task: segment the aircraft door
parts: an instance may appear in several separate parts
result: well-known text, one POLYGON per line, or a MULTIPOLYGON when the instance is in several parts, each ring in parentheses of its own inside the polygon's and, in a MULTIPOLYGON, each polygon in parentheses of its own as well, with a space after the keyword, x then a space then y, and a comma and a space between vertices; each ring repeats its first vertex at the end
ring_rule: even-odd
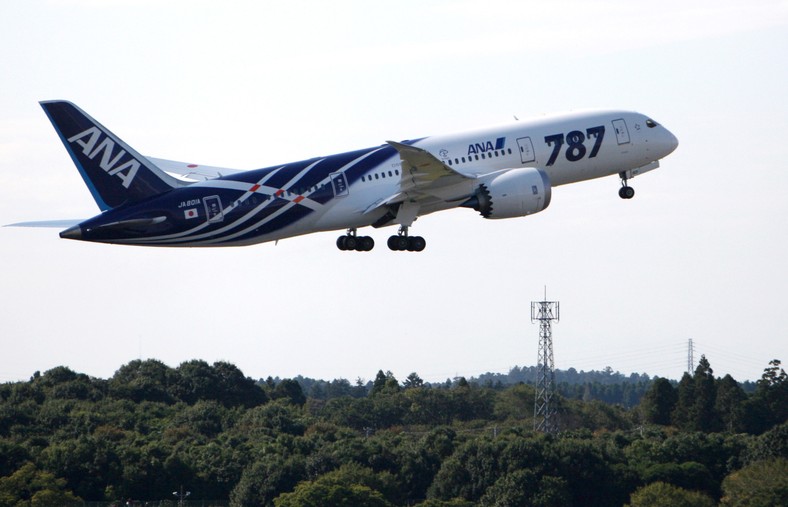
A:
POLYGON ((617 119, 612 121, 613 126, 616 134, 618 145, 627 144, 630 142, 630 138, 626 123, 624 119, 617 119))
POLYGON ((331 174, 330 176, 335 197, 344 197, 349 194, 349 190, 346 178, 344 173, 340 172, 336 172, 331 174))
POLYGON ((516 139, 519 149, 522 164, 524 164, 535 161, 535 154, 530 136, 516 139))
POLYGON ((223 220, 223 212, 220 197, 215 195, 203 198, 203 202, 205 207, 206 213, 207 221, 211 223, 222 222, 223 220))

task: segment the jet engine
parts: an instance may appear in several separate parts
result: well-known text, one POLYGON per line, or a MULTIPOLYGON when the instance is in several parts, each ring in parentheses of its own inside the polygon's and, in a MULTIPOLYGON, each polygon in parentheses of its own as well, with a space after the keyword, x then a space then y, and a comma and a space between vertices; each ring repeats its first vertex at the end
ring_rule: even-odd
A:
POLYGON ((551 198, 551 187, 547 174, 542 170, 535 168, 517 168, 480 177, 481 182, 474 195, 461 206, 476 209, 484 218, 495 219, 521 217, 542 211, 549 205, 551 198))

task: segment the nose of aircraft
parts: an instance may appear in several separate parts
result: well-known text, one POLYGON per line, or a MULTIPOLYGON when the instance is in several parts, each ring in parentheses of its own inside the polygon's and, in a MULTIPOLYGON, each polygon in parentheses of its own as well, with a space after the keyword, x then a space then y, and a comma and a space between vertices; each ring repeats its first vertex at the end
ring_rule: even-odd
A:
POLYGON ((666 144, 668 150, 666 154, 672 153, 678 146, 679 142, 676 136, 667 129, 665 129, 666 138, 666 144))

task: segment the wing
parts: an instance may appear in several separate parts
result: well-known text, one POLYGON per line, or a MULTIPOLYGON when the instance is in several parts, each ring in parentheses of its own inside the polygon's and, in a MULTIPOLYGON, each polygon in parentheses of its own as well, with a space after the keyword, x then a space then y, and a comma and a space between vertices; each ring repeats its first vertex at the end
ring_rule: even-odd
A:
POLYGON ((446 194, 443 190, 462 182, 476 178, 459 172, 445 164, 429 152, 421 148, 392 141, 386 141, 389 145, 396 149, 400 156, 401 162, 401 174, 400 191, 396 194, 375 205, 372 209, 386 205, 395 204, 407 201, 421 205, 434 200, 446 200, 446 194))
POLYGON ((242 172, 241 170, 201 165, 197 164, 160 159, 152 157, 145 157, 160 169, 183 180, 191 182, 203 181, 235 173, 242 172))

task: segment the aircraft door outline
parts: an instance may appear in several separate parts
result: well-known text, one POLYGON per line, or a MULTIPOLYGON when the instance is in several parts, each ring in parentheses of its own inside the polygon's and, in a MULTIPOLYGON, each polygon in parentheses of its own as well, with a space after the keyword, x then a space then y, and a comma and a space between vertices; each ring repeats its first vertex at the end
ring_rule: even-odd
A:
POLYGON ((206 213, 207 222, 212 223, 218 223, 223 221, 223 211, 220 198, 217 194, 203 198, 203 201, 206 213))
POLYGON ((627 126, 625 121, 622 117, 622 119, 617 119, 612 121, 613 128, 616 134, 617 140, 618 145, 629 144, 630 142, 630 138, 627 126))
POLYGON ((535 161, 535 154, 532 142, 530 137, 516 138, 517 146, 518 144, 522 164, 530 163, 535 161))
POLYGON ((330 177, 335 198, 344 197, 349 196, 349 188, 344 172, 336 172, 330 174, 330 177))

